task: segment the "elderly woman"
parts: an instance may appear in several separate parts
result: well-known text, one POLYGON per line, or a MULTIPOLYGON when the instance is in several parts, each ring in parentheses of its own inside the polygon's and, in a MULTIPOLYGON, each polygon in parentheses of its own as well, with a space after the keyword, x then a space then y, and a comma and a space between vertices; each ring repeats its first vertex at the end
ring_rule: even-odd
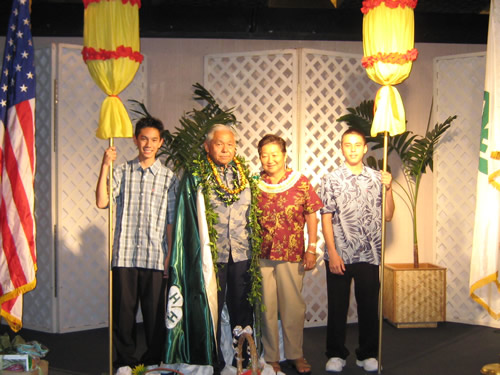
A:
POLYGON ((280 364, 278 313, 281 318, 285 357, 299 374, 309 374, 312 370, 303 355, 303 328, 305 316, 305 304, 301 295, 304 275, 305 271, 315 268, 316 260, 317 219, 316 213, 323 205, 307 178, 298 172, 286 168, 286 143, 281 137, 270 134, 263 137, 258 144, 258 151, 263 170, 259 185, 261 192, 259 199, 259 207, 262 212, 260 222, 263 233, 262 249, 260 262, 263 290, 262 301, 267 308, 262 317, 262 340, 265 361, 272 366, 275 372, 281 371, 280 364), (308 244, 305 249, 304 226, 307 222, 308 244))

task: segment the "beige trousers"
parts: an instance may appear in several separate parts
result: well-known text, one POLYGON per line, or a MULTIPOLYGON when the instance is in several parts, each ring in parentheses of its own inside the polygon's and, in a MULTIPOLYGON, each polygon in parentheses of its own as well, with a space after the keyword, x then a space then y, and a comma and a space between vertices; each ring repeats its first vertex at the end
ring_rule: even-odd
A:
POLYGON ((281 320, 285 358, 291 360, 303 357, 303 331, 305 315, 305 304, 302 297, 302 290, 304 274, 304 268, 302 263, 297 263, 260 259, 260 264, 262 275, 262 301, 267 310, 262 314, 262 341, 264 352, 264 359, 268 362, 278 362, 280 358, 279 346, 278 313, 281 320))

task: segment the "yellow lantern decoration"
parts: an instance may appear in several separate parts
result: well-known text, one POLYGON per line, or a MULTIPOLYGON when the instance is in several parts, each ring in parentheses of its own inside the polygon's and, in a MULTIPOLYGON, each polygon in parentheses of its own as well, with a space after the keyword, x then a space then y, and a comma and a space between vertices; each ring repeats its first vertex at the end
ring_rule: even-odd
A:
POLYGON ((82 51, 83 58, 94 81, 108 96, 102 104, 96 137, 103 139, 109 139, 115 137, 133 137, 133 127, 125 107, 118 96, 132 81, 143 59, 140 49, 139 28, 139 16, 138 11, 141 5, 140 0, 83 0, 84 6, 84 47, 82 51))
MULTIPOLYGON (((115 137, 129 138, 133 136, 133 129, 131 121, 125 108, 118 96, 132 81, 143 59, 140 49, 139 28, 139 16, 138 11, 141 5, 140 0, 83 0, 84 6, 84 47, 82 51, 82 55, 91 76, 100 89, 108 95, 101 105, 99 124, 96 134, 98 138, 109 140, 109 145, 113 147, 113 141, 115 137)), ((108 210, 108 257, 109 265, 108 286, 109 296, 108 300, 109 330, 109 374, 113 374, 113 318, 111 262, 113 239, 113 210, 112 185, 110 182, 108 192, 110 199, 108 210)), ((109 181, 113 180, 113 164, 109 169, 109 181)))
POLYGON ((363 43, 364 55, 362 62, 370 79, 383 86, 377 93, 375 100, 375 109, 374 119, 371 130, 371 136, 375 137, 379 132, 388 132, 392 137, 405 131, 406 126, 405 113, 401 97, 398 91, 394 86, 404 81, 410 74, 413 62, 417 57, 418 53, 414 46, 414 10, 418 0, 369 0, 364 2, 361 10, 364 15, 363 20, 363 43))
MULTIPOLYGON (((383 170, 387 172, 388 135, 392 136, 403 133, 406 128, 405 112, 401 97, 398 91, 394 86, 404 81, 410 74, 413 61, 417 58, 418 53, 414 46, 414 15, 413 10, 416 6, 418 0, 367 0, 362 2, 363 24, 363 43, 364 55, 362 62, 370 79, 383 86, 376 94, 374 109, 374 118, 371 129, 371 136, 375 137, 379 133, 384 133, 384 147, 383 170)), ((382 233, 381 244, 379 310, 378 374, 381 374, 382 352, 383 297, 384 281, 385 233, 385 223, 386 189, 382 189, 382 218, 381 229, 382 233)))

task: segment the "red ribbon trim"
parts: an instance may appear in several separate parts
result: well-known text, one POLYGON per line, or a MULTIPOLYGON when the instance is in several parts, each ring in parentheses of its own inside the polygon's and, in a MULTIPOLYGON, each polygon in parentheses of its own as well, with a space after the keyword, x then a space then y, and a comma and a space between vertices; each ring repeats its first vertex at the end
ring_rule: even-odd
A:
POLYGON ((89 60, 103 60, 116 59, 124 57, 127 57, 134 61, 138 62, 139 64, 143 62, 144 57, 141 53, 136 51, 134 52, 131 47, 126 47, 122 45, 118 47, 115 51, 100 49, 98 51, 91 47, 83 47, 82 52, 83 59, 86 63, 89 60))
POLYGON ((107 95, 110 97, 114 97, 121 101, 122 102, 121 98, 117 95, 107 95))
POLYGON ((375 55, 363 57, 361 61, 364 68, 368 68, 373 66, 377 62, 389 63, 402 65, 408 62, 411 62, 416 60, 418 56, 418 51, 414 48, 409 50, 404 54, 400 53, 378 53, 375 55))
MULTIPOLYGON (((129 2, 131 6, 138 5, 138 8, 141 8, 141 0, 121 0, 122 4, 125 5, 129 2)), ((89 4, 94 3, 99 3, 102 1, 113 1, 111 0, 83 0, 85 10, 89 4)))
POLYGON ((405 7, 409 7, 413 9, 416 7, 418 0, 363 0, 362 5, 361 12, 366 15, 370 10, 379 6, 383 1, 387 7, 393 9, 399 7, 403 8, 405 7))

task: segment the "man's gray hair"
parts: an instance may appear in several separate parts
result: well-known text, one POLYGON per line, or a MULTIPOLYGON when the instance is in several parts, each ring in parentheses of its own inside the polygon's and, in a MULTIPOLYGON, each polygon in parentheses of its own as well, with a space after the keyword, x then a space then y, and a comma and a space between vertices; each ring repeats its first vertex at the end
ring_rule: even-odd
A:
POLYGON ((238 137, 235 131, 231 126, 222 124, 215 124, 209 131, 206 136, 205 142, 210 143, 213 138, 216 131, 224 130, 226 131, 230 131, 233 135, 235 139, 236 143, 238 141, 238 137))

